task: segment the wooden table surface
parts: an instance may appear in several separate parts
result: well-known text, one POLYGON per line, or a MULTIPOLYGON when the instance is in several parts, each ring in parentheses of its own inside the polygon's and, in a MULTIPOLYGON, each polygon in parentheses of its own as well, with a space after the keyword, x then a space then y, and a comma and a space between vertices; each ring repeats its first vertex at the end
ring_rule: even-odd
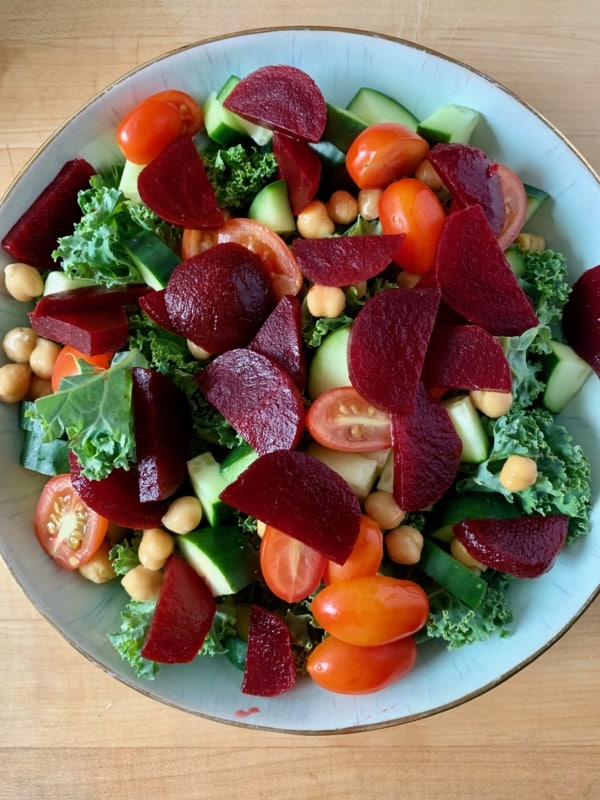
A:
MULTIPOLYGON (((2 563, 0 575, 0 798, 59 798, 63 800, 197 798, 237 800, 371 798, 458 798, 596 800, 600 797, 600 599, 553 648, 506 683, 467 704, 428 719, 372 732, 313 738, 253 732, 200 719, 155 703, 114 681, 72 649, 31 606, 2 563)), ((522 96, 561 129, 598 172, 600 165, 600 18, 597 0, 511 0, 490 4, 472 0, 383 0, 374 3, 322 0, 259 0, 241 5, 219 2, 114 0, 86 3, 75 0, 0 0, 0 193, 49 134, 91 96, 134 66, 182 45, 235 30, 282 25, 336 25, 366 29, 402 37, 433 48, 483 70, 522 96)))

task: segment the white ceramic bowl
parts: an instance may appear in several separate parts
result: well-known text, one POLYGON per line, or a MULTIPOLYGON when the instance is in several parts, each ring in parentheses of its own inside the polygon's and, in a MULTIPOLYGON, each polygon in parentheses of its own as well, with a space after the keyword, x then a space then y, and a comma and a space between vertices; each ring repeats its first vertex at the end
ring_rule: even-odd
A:
MULTIPOLYGON (((240 694, 241 674, 224 659, 197 661, 191 665, 162 668, 154 683, 136 679, 107 640, 107 633, 118 630, 125 595, 119 586, 99 587, 63 572, 42 552, 30 529, 42 479, 18 467, 20 444, 15 407, 0 406, 0 550, 13 575, 37 609, 79 651, 119 680, 147 695, 188 712, 231 723, 301 733, 351 731, 409 721, 455 706, 497 685, 547 649, 576 620, 598 592, 600 571, 600 504, 594 505, 592 533, 564 551, 551 571, 534 581, 516 581, 511 594, 515 617, 512 636, 449 652, 433 643, 422 649, 417 667, 406 679, 377 694, 355 697, 327 693, 306 679, 285 695, 270 700, 240 694)), ((588 209, 600 206, 600 182, 589 166, 545 119, 500 85, 475 70, 422 47, 379 35, 341 30, 299 28, 255 31, 204 42, 170 53, 130 73, 90 101, 49 140, 11 186, 0 207, 0 236, 5 233, 67 159, 83 155, 98 168, 119 157, 112 134, 121 116, 140 98, 164 88, 181 88, 202 99, 234 73, 241 76, 264 64, 293 63, 312 75, 329 101, 344 106, 362 84, 372 86, 401 100, 421 119, 447 101, 470 105, 484 115, 472 142, 515 169, 525 181, 546 190, 552 197, 536 215, 535 226, 553 248, 566 253, 572 278, 600 262, 600 228, 588 209)), ((600 403, 600 382, 593 378, 569 408, 564 420, 578 442, 584 444, 592 463, 595 499, 600 487, 600 425, 597 414, 600 403)), ((23 322, 23 309, 4 295, 0 297, 1 331, 23 322)), ((2 252, 0 266, 9 261, 2 252)))

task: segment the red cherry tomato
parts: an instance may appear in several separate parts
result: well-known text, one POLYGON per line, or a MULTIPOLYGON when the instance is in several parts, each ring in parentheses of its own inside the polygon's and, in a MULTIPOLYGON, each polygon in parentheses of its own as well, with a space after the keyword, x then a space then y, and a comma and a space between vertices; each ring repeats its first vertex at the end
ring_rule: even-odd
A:
POLYGON ((57 392, 61 380, 65 377, 75 375, 80 373, 78 362, 80 359, 84 361, 88 364, 97 368, 96 371, 106 370, 109 367, 114 353, 105 353, 92 356, 86 355, 70 345, 66 345, 61 350, 55 362, 51 377, 51 387, 53 392, 57 392))
POLYGON ((317 397, 306 411, 305 424, 308 431, 317 442, 332 449, 350 452, 365 452, 383 450, 391 447, 391 424, 389 414, 377 408, 359 395, 353 387, 338 387, 326 391, 317 397))
POLYGON ((415 665, 417 657, 417 647, 413 636, 409 636, 388 644, 371 647, 362 647, 346 643, 329 635, 312 651, 307 661, 307 671, 311 678, 322 688, 336 693, 357 695, 378 691, 394 683, 409 673, 415 665))
POLYGON ((204 118, 202 107, 188 94, 182 91, 174 89, 169 89, 157 93, 146 99, 150 100, 163 102, 171 106, 177 110, 181 117, 183 122, 183 132, 192 136, 196 134, 202 126, 204 118))
POLYGON ((44 550, 62 567, 68 570, 73 570, 86 563, 96 552, 102 544, 109 526, 109 521, 95 512, 86 505, 73 488, 70 474, 61 474, 50 479, 43 488, 35 513, 34 528, 37 539, 44 550))
POLYGON ((260 566, 265 583, 276 596, 290 603, 305 599, 319 586, 328 562, 327 558, 314 549, 274 527, 267 524, 260 546, 260 566))
POLYGON ((394 257, 395 262, 409 273, 422 274, 431 269, 434 263, 437 246, 446 215, 445 211, 436 194, 427 186, 418 179, 409 177, 394 182, 385 188, 380 198, 378 207, 381 226, 383 234, 393 234, 404 233, 405 237, 394 257))
POLYGON ((148 99, 143 101, 121 120, 117 128, 116 135, 117 142, 124 156, 128 161, 140 165, 146 165, 155 158, 173 141, 184 132, 184 122, 177 108, 165 102, 148 99))
POLYGON ((504 203, 506 211, 506 223, 497 238, 499 244, 503 250, 513 243, 523 227, 526 218, 528 203, 526 191, 518 175, 504 164, 496 164, 496 168, 500 177, 504 199, 504 203))
POLYGON ((320 591, 312 600, 311 610, 317 622, 329 634, 350 644, 361 646, 373 646, 385 644, 415 633, 425 624, 429 611, 428 597, 422 587, 413 581, 380 575, 351 578, 331 584, 320 591))
POLYGON ((358 537, 350 555, 342 566, 332 561, 328 561, 324 576, 324 581, 329 584, 355 577, 375 575, 380 567, 383 556, 383 535, 379 525, 366 515, 362 515, 358 537))
POLYGON ((428 142, 411 129, 399 123, 379 123, 370 126, 359 133, 350 146, 346 155, 346 168, 351 178, 360 189, 372 189, 383 188, 393 181, 412 174, 429 152, 428 142))

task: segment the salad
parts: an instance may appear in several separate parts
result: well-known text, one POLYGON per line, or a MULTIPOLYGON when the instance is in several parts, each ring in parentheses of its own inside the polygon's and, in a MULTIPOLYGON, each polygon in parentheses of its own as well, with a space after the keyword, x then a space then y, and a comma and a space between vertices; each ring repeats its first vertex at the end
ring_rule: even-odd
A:
POLYGON ((22 466, 47 476, 32 526, 42 547, 65 571, 65 579, 122 584, 122 625, 106 635, 138 676, 151 679, 167 664, 219 656, 239 668, 242 692, 265 696, 281 694, 305 674, 329 691, 351 694, 377 691, 411 671, 425 642, 436 639, 452 650, 494 636, 508 637, 514 621, 506 590, 514 579, 533 579, 550 569, 561 549, 590 530, 590 469, 585 453, 555 417, 598 369, 597 268, 570 287, 565 258, 536 234, 523 232, 548 196, 468 142, 480 119, 478 111, 451 103, 419 121, 395 99, 363 86, 345 109, 327 102, 309 74, 279 64, 230 80, 201 101, 173 88, 141 101, 114 132, 124 158, 102 172, 78 157, 67 164, 1 242, 16 261, 4 270, 7 292, 28 306, 29 323, 7 332, 2 343, 9 362, 0 368, 0 400, 19 404, 23 435, 22 466))

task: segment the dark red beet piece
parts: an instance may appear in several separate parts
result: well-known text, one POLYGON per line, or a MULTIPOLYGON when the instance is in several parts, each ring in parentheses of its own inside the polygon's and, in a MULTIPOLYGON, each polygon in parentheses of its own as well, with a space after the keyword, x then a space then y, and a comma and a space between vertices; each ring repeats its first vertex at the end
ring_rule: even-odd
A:
POLYGON ((348 484, 339 475, 317 459, 301 451, 281 450, 260 456, 231 484, 219 495, 224 502, 298 539, 337 563, 343 564, 350 554, 358 536, 361 514, 360 503, 348 484))
POLYGON ((128 284, 130 285, 108 288, 99 286, 85 287, 45 295, 39 299, 32 313, 34 317, 38 315, 62 315, 70 313, 77 313, 101 310, 113 310, 129 305, 136 305, 145 294, 152 292, 151 288, 144 284, 128 284))
POLYGON ((502 230, 506 220, 504 197, 500 177, 493 163, 483 151, 470 145, 455 143, 441 143, 435 145, 429 152, 428 158, 458 205, 463 208, 476 204, 480 205, 493 233, 497 236, 502 230))
POLYGON ((163 151, 140 172, 138 179, 138 191, 143 202, 166 221, 184 228, 201 229, 211 229, 218 228, 224 224, 224 218, 217 201, 214 189, 209 180, 203 163, 192 138, 188 135, 182 135, 169 144, 163 151))
POLYGON ((230 423, 237 432, 261 455, 275 450, 292 449, 297 445, 304 428, 304 403, 300 391, 287 371, 267 356, 246 348, 239 348, 225 352, 206 365, 196 376, 196 382, 208 400, 230 423))
POLYGON ((422 510, 439 500, 451 485, 456 475, 462 452, 462 443, 446 410, 442 404, 428 397, 421 383, 416 396, 416 405, 413 413, 392 415, 392 435, 394 466, 393 491, 395 500, 403 510, 410 511, 422 510))
POLYGON ((305 142, 275 132, 273 135, 272 146, 277 165, 277 171, 278 179, 286 180, 292 213, 297 216, 315 196, 319 188, 322 171, 322 162, 316 151, 305 142))
POLYGON ((254 123, 303 141, 316 143, 321 139, 327 120, 327 112, 324 98, 314 79, 301 69, 288 65, 272 65, 259 68, 242 79, 224 100, 224 107, 254 123))
POLYGON ((250 613, 247 656, 241 690, 245 694, 267 697, 279 695, 291 688, 296 682, 296 670, 292 647, 292 641, 288 628, 280 617, 257 605, 252 605, 250 613))
POLYGON ((135 427, 136 452, 138 471, 139 497, 142 502, 163 500, 174 494, 187 476, 188 442, 191 430, 188 405, 184 395, 169 377, 151 369, 137 367, 132 369, 132 397, 135 427))
POLYGON ((259 256, 240 244, 231 242, 216 245, 178 265, 171 275, 165 291, 165 306, 172 324, 180 334, 211 353, 216 354, 232 348, 245 346, 255 335, 275 305, 271 283, 259 256))
POLYGON ((560 515, 530 516, 507 519, 474 519, 461 521, 453 526, 454 535, 460 541, 471 556, 481 563, 493 569, 523 578, 534 578, 549 570, 553 564, 565 541, 568 531, 569 517, 560 515))
POLYGON ((519 335, 539 323, 531 302, 521 287, 488 224, 480 206, 474 205, 448 216, 444 223, 437 251, 434 277, 442 291, 442 299, 452 308, 470 322, 479 325, 495 336, 508 336, 519 335))
POLYGON ((252 341, 248 344, 248 348, 269 357, 277 363, 288 372, 300 390, 304 389, 306 378, 306 360, 304 352, 302 336, 301 307, 300 300, 295 296, 285 295, 280 300, 275 308, 267 318, 252 341))
POLYGON ((302 272, 307 279, 315 283, 331 286, 349 286, 380 274, 392 262, 393 257, 404 238, 404 234, 397 235, 369 235, 306 239, 297 238, 294 244, 294 254, 302 272))
POLYGON ((106 478, 99 480, 90 480, 83 475, 77 458, 71 451, 69 460, 72 483, 75 490, 88 506, 101 515, 123 527, 140 530, 161 526, 161 521, 167 510, 169 503, 161 501, 142 503, 139 498, 138 472, 134 465, 130 470, 115 469, 106 478))
POLYGON ((152 291, 140 298, 140 306, 150 319, 160 327, 172 333, 179 334, 176 326, 172 323, 167 311, 165 301, 165 289, 152 291))
POLYGON ((78 313, 72 312, 60 315, 30 315, 31 326, 38 335, 64 345, 70 345, 89 356, 107 352, 114 352, 122 348, 126 343, 129 332, 128 320, 124 309, 120 307, 115 309, 101 309, 88 313, 84 310, 78 313))
POLYGON ((392 288, 373 295, 360 310, 352 326, 348 348, 348 361, 349 375, 353 386, 361 396, 378 407, 390 412, 407 413, 413 409, 423 366, 440 299, 440 292, 438 288, 415 289, 392 288))
POLYGON ((96 171, 85 159, 77 158, 67 162, 2 239, 2 246, 16 261, 24 262, 43 270, 54 268, 55 263, 51 255, 56 248, 58 238, 72 233, 74 223, 81 219, 82 213, 77 201, 79 191, 89 188, 90 178, 96 171))
POLYGON ((469 390, 477 389, 501 392, 510 392, 512 387, 511 371, 503 348, 499 341, 478 325, 441 325, 436 324, 430 342, 423 370, 423 381, 427 389, 440 387, 469 390))
POLYGON ((585 271, 574 283, 569 297, 563 311, 563 329, 566 340, 576 353, 590 365, 596 374, 600 377, 600 264, 585 271))
POLYGON ((163 577, 151 623, 141 650, 141 655, 150 660, 161 663, 189 663, 196 657, 211 627, 216 609, 216 602, 207 584, 180 555, 171 555, 166 564, 163 577))

